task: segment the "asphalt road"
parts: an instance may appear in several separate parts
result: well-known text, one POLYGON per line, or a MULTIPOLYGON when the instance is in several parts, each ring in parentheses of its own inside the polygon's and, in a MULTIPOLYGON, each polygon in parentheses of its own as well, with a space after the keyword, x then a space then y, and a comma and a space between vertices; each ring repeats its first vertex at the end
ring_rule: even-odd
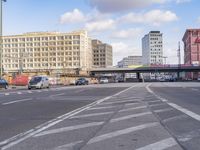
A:
POLYGON ((161 150, 199 150, 200 140, 200 83, 135 83, 131 84, 125 83, 120 84, 114 84, 94 85, 74 87, 63 87, 41 90, 16 90, 0 91, 0 146, 2 150, 6 149, 13 150, 95 150, 152 150, 156 149, 161 150))

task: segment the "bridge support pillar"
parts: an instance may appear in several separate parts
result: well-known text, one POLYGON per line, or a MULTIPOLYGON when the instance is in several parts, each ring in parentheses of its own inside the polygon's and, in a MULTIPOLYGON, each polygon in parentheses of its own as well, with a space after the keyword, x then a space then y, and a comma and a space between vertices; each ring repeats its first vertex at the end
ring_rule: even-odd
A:
POLYGON ((177 72, 177 80, 180 80, 180 72, 177 72))
POLYGON ((138 72, 137 71, 136 76, 138 81, 140 81, 140 73, 138 72))

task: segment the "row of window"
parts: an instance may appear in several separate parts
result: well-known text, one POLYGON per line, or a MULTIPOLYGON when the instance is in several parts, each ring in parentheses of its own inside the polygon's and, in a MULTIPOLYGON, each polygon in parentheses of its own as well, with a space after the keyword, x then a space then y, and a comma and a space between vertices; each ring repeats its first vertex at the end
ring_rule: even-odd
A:
POLYGON ((20 38, 7 38, 2 41, 7 42, 18 42, 22 41, 21 42, 29 41, 33 42, 31 41, 42 41, 53 40, 57 40, 72 39, 80 39, 80 35, 76 35, 72 36, 57 36, 43 37, 34 37, 20 38))
MULTIPOLYGON (((50 64, 46 63, 39 64, 41 63, 35 64, 27 64, 25 65, 24 63, 23 68, 25 68, 29 67, 27 68, 32 67, 50 67, 48 68, 53 67, 60 67, 73 66, 71 65, 75 66, 79 66, 79 62, 76 62, 72 63, 64 63, 66 64, 60 63, 56 63, 58 64, 54 63, 50 64)), ((11 64, 13 65, 9 64, 7 64, 3 66, 5 67, 3 68, 14 68, 19 69, 19 64, 11 64)))
POLYGON ((59 46, 70 45, 74 44, 72 45, 80 45, 80 41, 68 41, 64 42, 49 42, 35 43, 29 43, 23 44, 21 43, 17 44, 19 43, 7 44, 3 44, 3 47, 7 47, 5 48, 10 47, 25 47, 25 46, 29 47, 32 46, 30 47, 36 46, 34 47, 43 46, 59 46))

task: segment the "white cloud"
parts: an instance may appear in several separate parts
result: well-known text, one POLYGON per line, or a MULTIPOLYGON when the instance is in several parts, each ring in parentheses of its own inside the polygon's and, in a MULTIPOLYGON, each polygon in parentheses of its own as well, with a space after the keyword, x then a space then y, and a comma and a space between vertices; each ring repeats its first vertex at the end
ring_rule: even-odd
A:
POLYGON ((191 0, 176 0, 177 5, 178 4, 182 3, 191 2, 191 0))
POLYGON ((128 10, 136 8, 144 7, 154 4, 160 4, 165 2, 167 0, 88 0, 91 6, 92 6, 99 10, 99 11, 104 13, 105 12, 116 12, 121 11, 128 10))
POLYGON ((189 2, 192 0, 88 0, 90 5, 98 10, 103 13, 110 13, 114 12, 125 11, 133 9, 142 8, 156 4, 161 4, 170 3, 170 2, 179 4, 182 3, 189 2))
POLYGON ((71 12, 66 12, 65 14, 61 15, 60 19, 60 23, 62 24, 73 23, 78 23, 83 22, 88 19, 87 18, 79 9, 75 9, 71 12))
POLYGON ((129 28, 131 29, 116 31, 114 31, 111 35, 112 38, 126 39, 130 39, 134 40, 134 38, 138 38, 137 37, 142 35, 143 31, 143 29, 139 28, 129 28))
POLYGON ((121 17, 118 21, 118 22, 127 23, 138 23, 151 24, 155 26, 162 25, 160 24, 171 22, 178 20, 178 18, 176 14, 170 11, 155 10, 151 10, 153 11, 150 11, 146 13, 130 13, 126 15, 121 17))
POLYGON ((99 32, 109 30, 115 29, 116 25, 115 26, 115 21, 111 19, 106 19, 108 20, 98 20, 96 21, 88 22, 85 24, 85 28, 90 32, 99 32))
POLYGON ((125 57, 134 55, 138 55, 140 52, 139 48, 134 47, 134 45, 131 45, 123 42, 119 42, 117 43, 113 43, 111 44, 113 48, 113 52, 114 64, 117 65, 117 61, 118 62, 124 58, 125 57))

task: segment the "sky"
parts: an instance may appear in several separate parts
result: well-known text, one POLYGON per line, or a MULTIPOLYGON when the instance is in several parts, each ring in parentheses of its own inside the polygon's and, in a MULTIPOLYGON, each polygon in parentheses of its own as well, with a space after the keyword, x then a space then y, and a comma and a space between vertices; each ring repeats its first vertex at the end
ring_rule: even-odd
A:
POLYGON ((142 55, 142 45, 141 40, 143 36, 153 30, 160 31, 163 33, 163 46, 164 56, 167 56, 167 64, 177 64, 178 60, 177 56, 178 42, 181 41, 181 47, 182 63, 183 61, 183 47, 182 38, 187 28, 200 28, 200 15, 199 11, 200 5, 200 0, 7 0, 7 2, 3 4, 3 35, 9 35, 22 34, 28 32, 54 31, 61 32, 67 32, 84 29, 87 30, 91 38, 98 39, 113 46, 113 55, 114 65, 123 58, 132 55, 142 55))

